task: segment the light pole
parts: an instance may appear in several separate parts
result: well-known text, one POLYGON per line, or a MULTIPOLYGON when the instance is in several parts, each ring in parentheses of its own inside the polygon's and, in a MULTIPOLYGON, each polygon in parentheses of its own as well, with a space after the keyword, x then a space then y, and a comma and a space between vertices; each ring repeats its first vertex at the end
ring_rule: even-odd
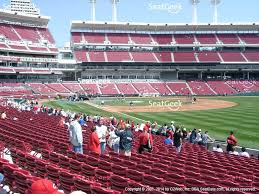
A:
POLYGON ((117 22, 117 2, 118 4, 119 0, 111 0, 112 6, 112 20, 113 22, 117 22))
POLYGON ((213 21, 214 24, 217 24, 218 22, 218 5, 220 4, 221 0, 211 0, 211 3, 214 8, 213 21))
POLYGON ((201 0, 190 0, 191 3, 193 7, 193 13, 192 20, 193 24, 197 24, 198 23, 197 12, 197 6, 200 1, 201 0))
POLYGON ((93 4, 92 5, 92 22, 95 22, 96 20, 96 0, 89 0, 89 3, 93 4))

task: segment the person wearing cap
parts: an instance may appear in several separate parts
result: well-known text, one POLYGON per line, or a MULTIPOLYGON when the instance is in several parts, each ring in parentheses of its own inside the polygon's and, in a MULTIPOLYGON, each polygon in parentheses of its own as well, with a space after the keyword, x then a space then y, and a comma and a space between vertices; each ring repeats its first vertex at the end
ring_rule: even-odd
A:
POLYGON ((106 127, 103 123, 103 119, 100 119, 97 126, 96 125, 96 130, 100 143, 100 147, 102 156, 104 153, 105 155, 106 147, 106 138, 108 135, 107 125, 106 127))
POLYGON ((92 131, 91 135, 89 137, 89 145, 88 143, 89 149, 90 151, 100 154, 101 149, 100 146, 100 142, 96 131, 96 127, 94 127, 96 126, 92 127, 91 131, 92 131))
POLYGON ((152 136, 149 132, 149 128, 146 126, 145 126, 143 131, 139 137, 139 147, 138 151, 141 155, 143 151, 151 152, 152 150, 153 144, 153 140, 152 136))
POLYGON ((80 114, 76 114, 74 119, 75 120, 71 122, 69 128, 69 139, 73 147, 73 151, 83 154, 83 138, 81 124, 80 126, 79 121, 81 117, 81 115, 80 114))
POLYGON ((126 156, 131 156, 131 152, 133 140, 133 135, 129 124, 126 124, 126 126, 125 130, 121 131, 120 132, 117 128, 115 131, 115 133, 119 138, 120 136, 120 144, 119 142, 120 153, 124 154, 126 156))
POLYGON ((34 182, 31 187, 31 194, 64 194, 60 192, 59 193, 58 189, 54 188, 54 184, 49 180, 45 179, 41 179, 39 180, 34 182))

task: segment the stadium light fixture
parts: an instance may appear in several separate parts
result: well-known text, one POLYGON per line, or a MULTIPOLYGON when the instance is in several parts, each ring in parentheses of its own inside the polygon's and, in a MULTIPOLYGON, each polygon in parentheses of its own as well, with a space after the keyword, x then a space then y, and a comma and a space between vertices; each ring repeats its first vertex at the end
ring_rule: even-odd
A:
POLYGON ((92 13, 92 22, 95 22, 96 20, 96 0, 89 0, 89 3, 93 4, 92 5, 92 11, 91 9, 92 13))
POLYGON ((113 22, 117 22, 117 2, 118 4, 119 0, 111 0, 112 6, 112 20, 113 22))
POLYGON ((193 13, 192 20, 193 24, 197 24, 198 23, 197 10, 197 6, 199 2, 200 4, 200 0, 190 0, 191 3, 193 7, 193 13))
POLYGON ((218 5, 220 4, 221 0, 211 0, 211 3, 214 8, 213 21, 214 24, 217 24, 218 22, 218 5))

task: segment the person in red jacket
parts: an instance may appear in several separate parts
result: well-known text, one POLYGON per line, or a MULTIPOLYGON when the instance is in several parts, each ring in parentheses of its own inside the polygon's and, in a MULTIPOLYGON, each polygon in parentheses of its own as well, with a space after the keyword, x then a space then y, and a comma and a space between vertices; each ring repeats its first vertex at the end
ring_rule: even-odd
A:
POLYGON ((96 127, 93 127, 92 130, 92 132, 90 136, 89 137, 89 145, 88 143, 89 149, 90 151, 100 154, 100 150, 101 150, 100 146, 100 142, 98 136, 96 132, 96 127))
POLYGON ((150 135, 149 130, 147 126, 145 126, 143 131, 139 137, 139 148, 138 150, 141 155, 143 151, 146 151, 150 152, 152 151, 153 143, 153 138, 151 134, 150 135))
POLYGON ((227 152, 233 151, 233 147, 237 145, 237 139, 235 138, 233 130, 232 132, 231 130, 230 134, 227 139, 227 150, 226 148, 227 152))

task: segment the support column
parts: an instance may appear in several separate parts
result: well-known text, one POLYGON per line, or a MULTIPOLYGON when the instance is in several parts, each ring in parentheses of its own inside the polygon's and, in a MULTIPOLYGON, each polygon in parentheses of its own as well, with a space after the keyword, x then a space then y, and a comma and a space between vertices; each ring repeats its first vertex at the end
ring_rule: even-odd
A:
POLYGON ((201 72, 198 74, 198 78, 202 80, 203 72, 201 72))

